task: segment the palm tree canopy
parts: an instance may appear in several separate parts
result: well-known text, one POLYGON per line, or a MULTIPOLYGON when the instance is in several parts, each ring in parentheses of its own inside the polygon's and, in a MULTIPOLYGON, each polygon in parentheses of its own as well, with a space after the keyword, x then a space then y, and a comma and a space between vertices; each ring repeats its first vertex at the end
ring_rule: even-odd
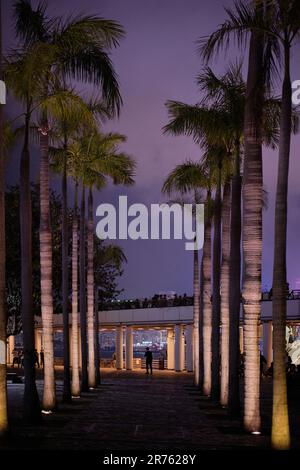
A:
MULTIPOLYGON (((116 133, 103 134, 95 130, 93 132, 84 134, 73 141, 69 147, 67 153, 67 174, 77 181, 81 178, 85 186, 94 186, 98 189, 103 188, 107 183, 107 177, 111 178, 114 184, 130 185, 134 184, 134 177, 135 163, 131 156, 119 150, 119 144, 125 141, 125 136, 116 133)), ((61 149, 52 149, 53 170, 61 172, 62 168, 61 149)))
MULTIPOLYGON (((193 137, 194 141, 204 147, 208 145, 218 146, 220 142, 227 147, 228 152, 232 151, 236 141, 243 142, 244 122, 244 114, 246 98, 246 85, 241 74, 241 64, 230 65, 224 75, 218 77, 209 66, 196 78, 202 97, 201 101, 195 105, 191 105, 169 100, 166 104, 170 119, 169 123, 163 128, 164 133, 170 133, 174 135, 184 134, 193 137)), ((266 95, 263 116, 263 144, 275 148, 278 144, 279 138, 281 107, 281 99, 266 95)), ((293 133, 298 131, 298 114, 295 108, 293 114, 293 133)))
POLYGON ((125 33, 120 23, 97 16, 72 16, 64 19, 58 18, 48 19, 45 3, 39 3, 36 9, 33 9, 29 0, 19 0, 14 4, 15 24, 16 32, 22 43, 22 48, 28 52, 38 44, 47 44, 49 48, 49 63, 45 65, 43 76, 47 78, 53 70, 67 79, 73 78, 86 82, 92 82, 100 87, 101 94, 103 99, 112 113, 119 113, 122 102, 117 77, 108 53, 110 49, 118 46, 125 33))
POLYGON ((112 264, 116 267, 117 270, 120 270, 123 263, 127 263, 127 259, 123 250, 120 246, 112 244, 107 244, 109 245, 104 244, 106 245, 102 245, 102 250, 99 250, 98 260, 99 264, 103 265, 112 264))
POLYGON ((291 46, 295 40, 299 40, 300 26, 300 12, 298 0, 267 0, 261 4, 265 6, 257 8, 255 2, 246 2, 239 0, 234 2, 234 8, 225 8, 228 18, 216 31, 209 36, 203 37, 198 41, 200 54, 207 61, 222 49, 228 49, 232 35, 239 46, 244 47, 246 43, 248 34, 252 31, 257 31, 264 35, 264 58, 263 62, 264 80, 268 88, 272 85, 272 81, 278 77, 279 70, 282 64, 281 46, 291 46))
POLYGON ((170 173, 165 180, 162 188, 162 192, 169 195, 173 192, 178 192, 182 194, 188 193, 195 190, 204 188, 207 189, 209 184, 208 174, 201 164, 191 161, 187 161, 184 163, 176 166, 170 173))

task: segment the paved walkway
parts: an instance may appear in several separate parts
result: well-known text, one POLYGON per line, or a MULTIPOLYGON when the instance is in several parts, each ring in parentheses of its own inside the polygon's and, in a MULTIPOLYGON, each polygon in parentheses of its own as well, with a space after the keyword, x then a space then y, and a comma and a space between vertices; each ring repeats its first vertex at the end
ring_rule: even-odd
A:
MULTIPOLYGON (((20 420, 22 385, 9 385, 9 392, 12 427, 12 437, 4 446, 8 448, 32 449, 37 447, 41 449, 124 450, 153 450, 157 451, 178 450, 199 450, 264 448, 268 446, 269 437, 265 435, 257 436, 246 435, 241 430, 240 423, 228 418, 226 411, 199 395, 193 386, 191 374, 166 371, 156 371, 152 377, 140 371, 131 372, 104 370, 102 374, 102 384, 100 388, 82 396, 68 405, 60 404, 57 412, 43 417, 43 425, 34 428, 23 425, 20 420)), ((58 398, 61 394, 62 383, 57 381, 58 398)), ((41 393, 42 382, 38 380, 38 388, 41 393)))

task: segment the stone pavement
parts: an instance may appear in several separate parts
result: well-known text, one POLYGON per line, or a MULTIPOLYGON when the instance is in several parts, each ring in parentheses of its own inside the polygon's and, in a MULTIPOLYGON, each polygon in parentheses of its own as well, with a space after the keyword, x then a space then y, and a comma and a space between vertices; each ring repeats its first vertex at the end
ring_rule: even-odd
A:
MULTIPOLYGON (((265 434, 258 436, 246 435, 241 429, 240 422, 228 418, 226 411, 204 397, 200 397, 198 391, 194 388, 191 374, 168 371, 154 371, 154 376, 146 376, 144 371, 125 372, 107 369, 102 372, 102 385, 69 404, 60 404, 57 412, 43 417, 43 423, 35 428, 22 424, 20 417, 23 385, 9 385, 9 403, 11 419, 11 436, 3 446, 7 449, 17 449, 80 450, 142 450, 165 451, 175 449, 179 451, 193 450, 214 450, 267 448, 269 444, 269 436, 265 434)), ((57 384, 58 397, 60 400, 62 389, 62 382, 58 379, 57 384)), ((38 387, 41 394, 42 381, 38 380, 38 387)))

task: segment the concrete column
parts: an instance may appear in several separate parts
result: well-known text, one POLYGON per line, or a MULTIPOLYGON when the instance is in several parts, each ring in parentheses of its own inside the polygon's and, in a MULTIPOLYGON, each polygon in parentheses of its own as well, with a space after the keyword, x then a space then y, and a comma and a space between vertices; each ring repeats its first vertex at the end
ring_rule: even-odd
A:
POLYGON ((182 371, 184 367, 184 345, 183 330, 183 326, 181 325, 175 325, 175 371, 182 371))
POLYGON ((118 370, 122 370, 123 368, 123 329, 122 325, 116 327, 116 367, 118 370))
POLYGON ((39 329, 35 329, 34 331, 35 337, 35 349, 37 349, 37 352, 40 353, 42 344, 42 337, 41 339, 42 334, 40 330, 39 329))
POLYGON ((244 349, 243 346, 243 328, 241 325, 239 328, 239 345, 241 354, 243 354, 244 349))
POLYGON ((174 357, 175 352, 174 345, 174 330, 172 329, 168 330, 167 331, 167 369, 172 370, 173 370, 175 366, 174 357))
POLYGON ((269 368, 273 360, 273 352, 272 341, 273 331, 272 322, 267 322, 263 323, 263 354, 267 361, 267 365, 269 368))
POLYGON ((185 341, 186 340, 184 332, 186 327, 182 326, 181 331, 181 337, 182 345, 180 355, 180 364, 181 370, 185 370, 185 360, 186 356, 185 341))
POLYGON ((133 329, 131 326, 127 326, 126 329, 126 369, 128 370, 132 370, 133 368, 133 329))
POLYGON ((194 348, 193 341, 193 324, 191 324, 186 326, 186 363, 187 371, 192 373, 194 369, 193 364, 193 346, 194 348))
POLYGON ((9 336, 7 344, 7 362, 8 364, 12 364, 13 362, 13 355, 12 353, 14 349, 15 345, 15 336, 11 335, 12 336, 9 336))

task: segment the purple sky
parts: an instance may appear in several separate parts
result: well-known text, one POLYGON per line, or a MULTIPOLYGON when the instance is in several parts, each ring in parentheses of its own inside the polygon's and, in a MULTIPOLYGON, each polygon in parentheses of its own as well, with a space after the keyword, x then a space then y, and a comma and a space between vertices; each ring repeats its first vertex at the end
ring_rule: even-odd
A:
MULTIPOLYGON (((105 129, 121 132, 129 137, 124 149, 135 157, 137 164, 136 186, 129 189, 110 187, 95 196, 95 203, 116 201, 119 194, 128 194, 130 203, 139 202, 147 204, 164 201, 160 191, 164 179, 172 168, 187 158, 197 160, 200 156, 199 150, 188 137, 167 137, 162 135, 161 128, 168 121, 164 103, 168 98, 195 104, 199 99, 194 78, 201 71, 201 62, 196 52, 196 39, 213 31, 225 18, 223 6, 233 5, 232 0, 101 0, 71 0, 49 0, 49 13, 54 15, 76 13, 98 14, 110 19, 118 20, 125 28, 127 35, 120 48, 111 54, 120 80, 120 85, 124 103, 120 119, 107 125, 105 129)), ((184 241, 122 241, 122 245, 129 259, 119 286, 125 289, 124 297, 137 297, 152 296, 155 292, 174 290, 180 293, 192 293, 192 254, 184 250, 184 241)), ((299 211, 300 193, 298 179, 300 164, 297 153, 300 143, 300 137, 293 137, 291 157, 288 232, 288 279, 292 288, 300 288, 299 249, 299 211)), ((270 287, 272 278, 274 201, 277 167, 277 152, 264 150, 264 175, 265 187, 269 194, 269 208, 264 213, 263 287, 270 287)), ((13 37, 10 13, 12 1, 3 0, 4 43, 9 46, 13 37)), ((233 47, 227 55, 221 54, 211 65, 217 73, 223 73, 230 60, 235 60, 236 51, 233 47)), ((10 161, 8 170, 9 182, 17 181, 18 159, 16 151, 10 161)), ((299 72, 293 62, 292 73, 293 80, 300 79, 299 72)), ((53 181, 54 187, 58 187, 58 182, 53 181)))

